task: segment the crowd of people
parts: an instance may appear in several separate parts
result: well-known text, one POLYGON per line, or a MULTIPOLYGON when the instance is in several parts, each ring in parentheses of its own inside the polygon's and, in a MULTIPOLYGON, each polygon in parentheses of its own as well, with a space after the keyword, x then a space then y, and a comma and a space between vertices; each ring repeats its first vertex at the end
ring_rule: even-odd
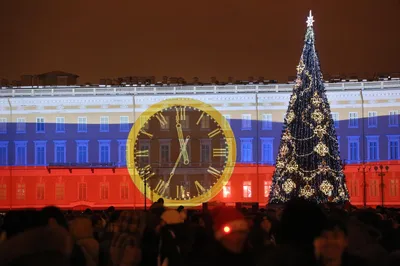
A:
POLYGON ((301 199, 294 199, 283 206, 271 206, 255 211, 221 206, 217 206, 209 210, 187 210, 182 206, 177 209, 165 207, 161 198, 149 210, 121 211, 111 207, 104 211, 64 212, 55 206, 46 207, 39 211, 31 210, 8 211, 0 220, 1 227, 0 250, 0 265, 15 266, 19 265, 94 266, 167 266, 244 265, 276 266, 281 265, 328 266, 351 265, 400 265, 400 213, 398 209, 378 207, 374 209, 358 209, 348 204, 341 206, 328 204, 320 205, 301 199))

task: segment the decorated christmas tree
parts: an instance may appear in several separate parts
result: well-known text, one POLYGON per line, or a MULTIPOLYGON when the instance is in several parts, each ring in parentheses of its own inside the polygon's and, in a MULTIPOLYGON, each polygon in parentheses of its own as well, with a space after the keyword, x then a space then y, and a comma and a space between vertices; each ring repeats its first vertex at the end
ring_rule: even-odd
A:
POLYGON ((348 201, 349 197, 340 157, 336 132, 324 86, 319 60, 315 47, 313 24, 314 20, 311 11, 307 21, 307 28, 303 50, 297 70, 297 77, 284 122, 281 140, 276 162, 276 167, 273 177, 269 201, 276 204, 283 203, 293 198, 305 198, 319 203, 332 202, 342 203, 348 201))

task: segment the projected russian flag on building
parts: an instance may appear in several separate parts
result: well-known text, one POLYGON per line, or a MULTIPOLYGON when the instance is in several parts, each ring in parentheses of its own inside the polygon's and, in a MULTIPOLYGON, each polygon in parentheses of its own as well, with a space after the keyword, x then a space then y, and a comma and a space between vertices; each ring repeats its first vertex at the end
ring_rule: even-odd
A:
MULTIPOLYGON (((171 87, 129 88, 55 88, 2 90, 0 104, 0 209, 38 207, 53 204, 66 208, 85 206, 93 208, 144 206, 145 197, 129 172, 130 163, 126 156, 129 132, 135 123, 150 106, 165 99, 184 97, 198 100, 210 105, 223 115, 232 129, 236 146, 236 161, 231 177, 212 200, 229 203, 242 202, 252 202, 267 203, 275 159, 281 136, 282 124, 287 108, 291 92, 291 85, 277 85, 200 87, 186 86, 177 88, 171 87)), ((399 114, 400 108, 400 81, 395 81, 327 84, 327 93, 339 140, 341 157, 346 163, 345 173, 352 203, 358 205, 379 205, 383 203, 387 205, 400 205, 400 168, 399 164, 400 144, 399 114)), ((213 150, 207 142, 200 142, 190 147, 189 157, 204 160, 212 155, 213 150)), ((150 154, 153 161, 175 163, 173 147, 159 143, 159 152, 150 154)), ((194 191, 205 186, 203 181, 184 187, 190 176, 182 174, 183 191, 194 191)), ((181 188, 172 187, 168 193, 179 194, 181 188)), ((157 199, 148 193, 148 204, 157 199)), ((189 134, 190 126, 184 133, 189 134)))

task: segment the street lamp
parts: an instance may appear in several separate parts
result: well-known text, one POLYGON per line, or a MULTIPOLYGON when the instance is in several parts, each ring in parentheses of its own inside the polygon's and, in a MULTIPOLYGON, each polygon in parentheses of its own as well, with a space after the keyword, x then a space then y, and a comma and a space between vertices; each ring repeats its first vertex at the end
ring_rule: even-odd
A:
POLYGON ((389 169, 389 167, 387 164, 386 166, 380 165, 379 167, 377 166, 374 167, 375 172, 381 177, 381 181, 380 185, 381 191, 381 205, 383 208, 384 204, 384 186, 383 177, 385 176, 389 169), (386 173, 384 173, 384 168, 386 171, 386 173))
MULTIPOLYGON (((364 162, 362 165, 358 167, 358 172, 362 171, 363 175, 363 199, 364 207, 366 207, 367 203, 367 190, 366 173, 366 166, 364 162)), ((371 169, 371 167, 369 167, 368 170, 369 172, 371 169)))

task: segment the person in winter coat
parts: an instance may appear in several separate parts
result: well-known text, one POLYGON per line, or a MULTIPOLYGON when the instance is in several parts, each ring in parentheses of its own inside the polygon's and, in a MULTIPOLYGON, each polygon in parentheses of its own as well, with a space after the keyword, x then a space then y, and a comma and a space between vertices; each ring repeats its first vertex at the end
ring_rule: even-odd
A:
POLYGON ((80 246, 85 256, 87 266, 97 266, 99 262, 99 245, 98 241, 94 238, 93 231, 92 222, 89 218, 83 217, 78 217, 71 221, 70 226, 70 231, 73 238, 76 244, 80 246))
POLYGON ((66 230, 60 226, 55 225, 51 227, 40 227, 28 230, 24 232, 17 234, 0 244, 0 265, 5 266, 26 266, 30 265, 51 266, 71 266, 69 259, 72 251, 72 240, 67 230, 66 230))
POLYGON ((158 264, 160 266, 186 266, 189 252, 189 242, 187 229, 184 223, 184 219, 177 210, 171 210, 166 210, 161 216, 161 224, 159 249, 158 264))
POLYGON ((140 240, 141 242, 139 229, 140 225, 139 213, 132 211, 123 211, 120 216, 118 220, 118 225, 119 231, 114 234, 111 244, 110 251, 110 255, 111 261, 113 266, 132 266, 139 265, 141 259, 140 240))
POLYGON ((214 254, 210 259, 210 264, 215 265, 246 265, 251 266, 255 264, 246 244, 248 239, 249 227, 248 223, 242 213, 233 208, 221 207, 213 210, 211 214, 213 219, 213 223, 215 242, 214 254))

